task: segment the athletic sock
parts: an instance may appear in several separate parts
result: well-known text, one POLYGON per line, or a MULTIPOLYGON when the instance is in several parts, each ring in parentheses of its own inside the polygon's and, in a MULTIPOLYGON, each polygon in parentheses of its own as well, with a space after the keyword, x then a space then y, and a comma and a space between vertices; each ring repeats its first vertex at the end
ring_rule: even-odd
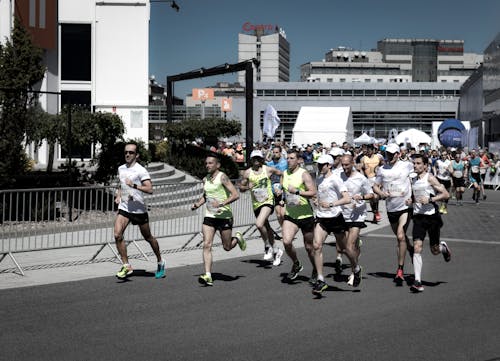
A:
POLYGON ((317 276, 317 280, 322 281, 324 281, 324 276, 319 274, 317 276))
POLYGON ((414 253, 413 257, 413 261, 415 277, 415 281, 419 281, 420 283, 421 279, 422 265, 423 263, 422 258, 420 253, 414 253))

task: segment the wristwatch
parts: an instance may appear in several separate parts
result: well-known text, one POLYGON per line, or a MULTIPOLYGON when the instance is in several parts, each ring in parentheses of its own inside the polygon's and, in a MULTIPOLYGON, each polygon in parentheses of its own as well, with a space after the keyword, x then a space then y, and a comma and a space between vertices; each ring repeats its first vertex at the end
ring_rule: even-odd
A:
POLYGON ((295 193, 296 195, 300 195, 300 190, 297 189, 295 193))
POLYGON ((138 189, 137 183, 136 185, 134 182, 133 187, 134 189, 138 189))

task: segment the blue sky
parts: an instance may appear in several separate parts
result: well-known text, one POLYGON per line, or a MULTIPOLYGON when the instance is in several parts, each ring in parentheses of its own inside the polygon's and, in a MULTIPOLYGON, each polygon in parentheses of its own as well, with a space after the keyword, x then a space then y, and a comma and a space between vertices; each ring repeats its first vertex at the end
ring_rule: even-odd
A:
MULTIPOLYGON (((180 12, 173 11, 169 3, 151 3, 149 71, 162 84, 166 84, 166 76, 186 72, 203 67, 207 68, 226 63, 238 62, 237 47, 238 35, 242 30, 242 26, 246 21, 255 24, 274 24, 284 29, 291 46, 291 81, 299 81, 299 66, 310 61, 320 61, 328 50, 341 45, 360 50, 369 50, 376 47, 377 41, 386 38, 423 38, 465 40, 465 52, 482 53, 500 30, 500 0, 418 0, 277 0, 175 0, 180 7, 180 12)), ((218 81, 234 82, 238 79, 236 73, 175 83, 175 95, 182 98, 194 88, 213 85, 218 81)))

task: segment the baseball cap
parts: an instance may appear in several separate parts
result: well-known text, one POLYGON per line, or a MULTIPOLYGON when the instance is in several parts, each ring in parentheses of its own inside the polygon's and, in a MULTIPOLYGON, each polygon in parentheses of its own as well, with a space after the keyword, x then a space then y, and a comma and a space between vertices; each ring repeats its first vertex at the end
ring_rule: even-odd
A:
POLYGON ((337 147, 333 147, 333 149, 332 147, 329 153, 332 156, 339 156, 344 154, 344 150, 341 148, 337 147))
POLYGON ((385 147, 385 151, 393 154, 395 153, 399 153, 400 151, 400 149, 398 145, 394 143, 390 143, 385 147))
POLYGON ((253 150, 250 155, 250 158, 257 157, 264 158, 264 156, 262 152, 263 151, 257 150, 253 150))
POLYGON ((333 165, 333 158, 331 156, 327 155, 322 155, 317 159, 317 163, 320 164, 328 164, 333 165))

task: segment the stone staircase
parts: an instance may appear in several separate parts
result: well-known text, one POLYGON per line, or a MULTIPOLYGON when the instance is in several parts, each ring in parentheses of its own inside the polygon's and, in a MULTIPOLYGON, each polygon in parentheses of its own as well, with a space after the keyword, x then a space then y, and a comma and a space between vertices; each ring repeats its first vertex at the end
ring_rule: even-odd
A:
POLYGON ((197 201, 201 196, 203 192, 202 185, 200 180, 165 163, 150 163, 147 168, 152 180, 154 188, 154 194, 146 196, 146 201, 148 205, 153 207, 170 208, 191 204, 197 201))

